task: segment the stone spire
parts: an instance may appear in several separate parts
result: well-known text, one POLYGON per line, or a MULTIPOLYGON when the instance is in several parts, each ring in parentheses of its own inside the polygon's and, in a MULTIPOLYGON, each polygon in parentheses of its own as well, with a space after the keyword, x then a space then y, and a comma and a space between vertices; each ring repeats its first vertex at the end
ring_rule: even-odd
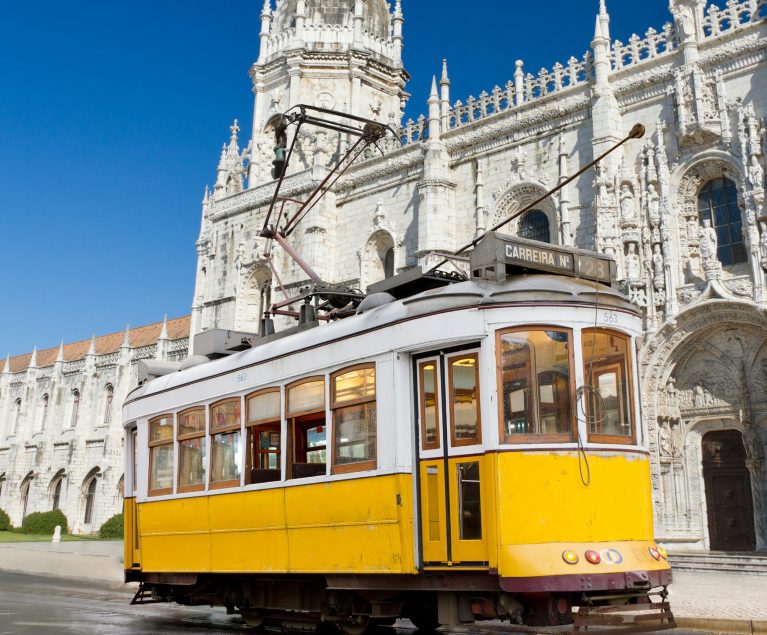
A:
POLYGON ((156 353, 155 357, 159 360, 163 360, 167 359, 169 339, 168 330, 168 320, 167 313, 164 317, 161 330, 157 340, 156 353))
POLYGON ((606 7, 606 0, 600 0, 600 9, 598 18, 600 22, 601 28, 602 36, 611 41, 610 30, 610 17, 606 7))
POLYGON ((442 72, 440 82, 440 113, 442 124, 442 130, 446 132, 449 128, 450 93, 450 87, 451 83, 448 74, 448 69, 447 60, 443 58, 442 65, 442 72))
POLYGON ((260 17, 261 19, 260 43, 258 61, 257 63, 263 63, 266 57, 271 25, 272 16, 271 5, 271 0, 264 0, 264 2, 260 17))
POLYGON ((37 353, 37 347, 35 346, 32 353, 29 364, 28 363, 28 368, 37 368, 38 366, 37 353))
POLYGON ((90 343, 86 356, 95 356, 96 354, 96 337, 94 333, 90 342, 90 343))
POLYGON ((122 344, 121 343, 121 348, 130 348, 130 326, 128 325, 127 324, 126 328, 122 344))
POLYGON ((62 362, 62 364, 65 360, 64 353, 64 342, 65 341, 61 340, 60 345, 57 356, 55 360, 55 362, 62 362))
POLYGON ((168 318, 166 313, 164 317, 160 334, 158 339, 166 340, 169 339, 168 332, 168 318))
POLYGON ((5 361, 3 372, 3 374, 10 374, 10 354, 8 354, 5 361))
POLYGON ((392 23, 392 39, 396 46, 395 55, 395 61, 401 62, 401 57, 403 46, 403 32, 404 16, 402 10, 401 0, 396 0, 394 11, 391 21, 392 23))
POLYGON ((437 87, 436 75, 433 79, 430 96, 428 100, 429 126, 429 140, 437 142, 441 137, 441 127, 440 102, 440 98, 437 87))

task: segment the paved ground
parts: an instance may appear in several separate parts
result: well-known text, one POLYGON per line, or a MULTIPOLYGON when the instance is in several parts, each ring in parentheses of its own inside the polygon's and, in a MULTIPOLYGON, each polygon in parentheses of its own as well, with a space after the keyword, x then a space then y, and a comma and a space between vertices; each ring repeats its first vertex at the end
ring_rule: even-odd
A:
MULTIPOLYGON (((61 543, 12 543, 0 544, 0 571, 11 571, 52 576, 56 578, 78 578, 96 583, 91 586, 118 595, 116 602, 123 606, 126 595, 130 595, 136 585, 123 585, 122 543, 117 541, 84 541, 61 543)), ((731 620, 767 620, 767 576, 684 572, 674 573, 675 582, 670 589, 672 607, 676 618, 731 620)), ((167 607, 155 608, 150 615, 169 615, 171 620, 179 616, 167 607)), ((5 593, 0 593, 0 635, 4 635, 2 614, 6 601, 5 593)), ((143 628, 139 631, 123 631, 128 632, 155 632, 143 628)), ((767 628, 767 621, 758 628, 767 628)), ((84 630, 75 632, 101 632, 84 630)), ((228 621, 228 628, 235 627, 228 621)), ((149 607, 141 607, 144 612, 149 607)))

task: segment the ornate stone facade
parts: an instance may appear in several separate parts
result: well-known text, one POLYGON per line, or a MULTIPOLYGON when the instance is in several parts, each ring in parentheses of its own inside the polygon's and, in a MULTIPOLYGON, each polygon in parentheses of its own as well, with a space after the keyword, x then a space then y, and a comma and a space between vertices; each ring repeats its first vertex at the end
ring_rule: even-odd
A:
MULTIPOLYGON (((553 242, 596 249, 616 259, 624 292, 643 310, 647 332, 641 356, 644 424, 650 433, 658 539, 695 548, 717 547, 709 534, 713 482, 705 483, 701 453, 705 435, 722 428, 739 431, 747 458, 755 547, 767 549, 767 319, 767 225, 764 221, 765 119, 767 112, 767 1, 727 0, 723 9, 701 0, 670 0, 669 23, 623 42, 612 39, 606 2, 600 1, 594 37, 587 53, 532 74, 517 60, 506 84, 452 103, 447 63, 433 83, 427 115, 400 125, 406 75, 401 60, 403 11, 399 0, 390 14, 382 0, 277 0, 276 9, 266 0, 262 16, 260 56, 250 71, 255 95, 255 124, 248 148, 239 151, 236 126, 222 157, 216 188, 204 198, 192 323, 192 333, 214 327, 255 330, 268 296, 278 298, 278 284, 264 263, 259 232, 274 185, 270 175, 274 141, 265 130, 269 117, 303 102, 331 107, 397 126, 399 139, 383 140, 351 168, 290 239, 325 279, 364 287, 385 274, 387 265, 399 271, 427 261, 432 250, 453 250, 579 169, 641 122, 649 129, 645 139, 628 145, 539 206, 535 230, 553 242)), ((299 140, 300 158, 282 185, 284 195, 301 199, 325 176, 328 164, 350 140, 317 131, 299 140)), ((280 283, 289 288, 303 284, 303 273, 285 258, 277 258, 280 283)), ((522 218, 505 231, 528 231, 522 218)))
POLYGON ((181 361, 187 358, 190 318, 183 317, 71 344, 6 359, 0 377, 0 508, 8 512, 15 526, 19 526, 25 514, 60 508, 67 517, 71 531, 77 533, 95 533, 106 519, 122 511, 124 465, 123 460, 124 435, 122 425, 121 405, 128 393, 138 385, 137 363, 141 360, 181 361))

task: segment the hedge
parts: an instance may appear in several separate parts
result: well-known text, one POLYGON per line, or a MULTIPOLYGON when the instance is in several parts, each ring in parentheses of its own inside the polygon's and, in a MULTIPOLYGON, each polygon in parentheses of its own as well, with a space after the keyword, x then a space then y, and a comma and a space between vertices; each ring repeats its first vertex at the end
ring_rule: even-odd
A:
POLYGON ((62 535, 68 533, 68 522, 66 517, 61 510, 57 509, 49 512, 37 512, 27 515, 22 522, 22 529, 23 533, 40 535, 53 535, 56 525, 61 526, 62 535))
POLYGON ((4 510, 0 509, 0 531, 9 531, 12 529, 12 525, 10 519, 8 515, 4 510))
POLYGON ((124 536, 124 517, 122 513, 120 513, 107 520, 99 529, 99 534, 102 539, 122 539, 124 536))

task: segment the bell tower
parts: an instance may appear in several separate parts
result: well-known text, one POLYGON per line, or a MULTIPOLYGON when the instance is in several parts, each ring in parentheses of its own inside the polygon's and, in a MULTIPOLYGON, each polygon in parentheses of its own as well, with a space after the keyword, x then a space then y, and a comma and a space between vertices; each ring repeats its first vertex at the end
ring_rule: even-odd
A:
MULTIPOLYGON (((248 185, 249 189, 272 180, 275 142, 274 132, 265 128, 273 115, 285 112, 297 104, 306 104, 340 111, 376 120, 394 126, 399 125, 408 95, 404 89, 409 76, 402 66, 402 28, 404 19, 400 0, 395 5, 392 13, 384 0, 276 0, 276 7, 272 9, 272 0, 265 0, 262 10, 259 57, 250 70, 255 99, 248 185)), ((347 141, 340 135, 325 131, 308 130, 297 140, 296 154, 291 162, 291 171, 328 166, 347 141)))

